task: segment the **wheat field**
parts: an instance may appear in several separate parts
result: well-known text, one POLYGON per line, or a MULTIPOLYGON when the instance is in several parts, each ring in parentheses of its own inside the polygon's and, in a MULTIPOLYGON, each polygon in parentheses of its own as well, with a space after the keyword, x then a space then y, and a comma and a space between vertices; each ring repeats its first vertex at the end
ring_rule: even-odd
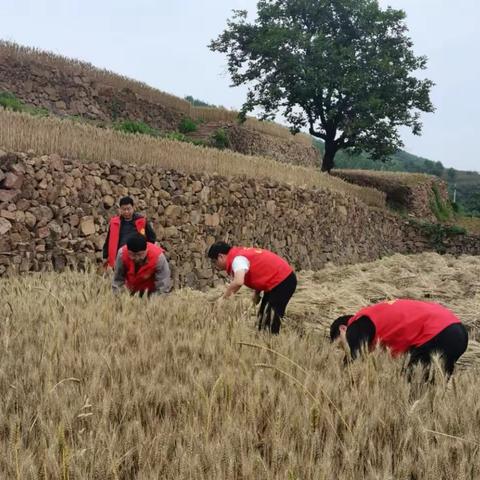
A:
POLYGON ((149 164, 164 169, 171 169, 200 174, 204 173, 228 176, 244 176, 251 178, 283 182, 297 186, 315 189, 324 188, 358 198, 368 205, 385 209, 385 194, 375 189, 353 185, 315 169, 281 163, 269 158, 245 155, 228 150, 221 150, 192 145, 193 144, 143 135, 135 135, 78 123, 67 119, 51 118, 39 118, 27 114, 7 111, 0 108, 0 149, 24 152, 31 150, 37 154, 58 154, 66 158, 76 159, 88 162, 99 162, 115 160, 130 164, 149 164))
POLYGON ((372 263, 339 268, 331 266, 320 272, 299 274, 299 290, 291 305, 290 315, 280 335, 274 338, 254 330, 253 311, 245 295, 228 303, 212 303, 219 291, 200 292, 183 290, 149 301, 127 296, 113 297, 107 280, 91 272, 46 273, 1 279, 0 364, 0 478, 11 479, 341 479, 477 479, 480 475, 478 368, 476 361, 460 367, 449 385, 439 373, 434 383, 423 388, 417 379, 409 384, 401 374, 402 364, 380 351, 345 368, 342 352, 331 346, 316 325, 326 325, 336 314, 349 312, 372 300, 406 293, 445 301, 476 330, 474 312, 479 313, 480 300, 477 287, 480 259, 472 257, 456 258, 427 254, 410 257, 396 256, 372 263))

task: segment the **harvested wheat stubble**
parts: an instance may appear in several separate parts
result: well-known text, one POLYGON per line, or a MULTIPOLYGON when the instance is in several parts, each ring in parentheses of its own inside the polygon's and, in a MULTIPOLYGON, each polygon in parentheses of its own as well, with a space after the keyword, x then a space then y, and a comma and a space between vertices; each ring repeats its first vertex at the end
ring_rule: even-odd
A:
POLYGON ((319 272, 301 272, 302 281, 292 303, 290 314, 296 316, 321 317, 316 319, 325 328, 330 320, 344 314, 353 313, 361 307, 384 300, 399 298, 410 298, 441 303, 448 307, 476 332, 480 329, 480 256, 462 256, 457 258, 450 255, 441 255, 431 252, 407 256, 398 254, 370 263, 363 263, 344 267, 328 266, 319 272))
MULTIPOLYGON (((240 299, 218 305, 210 302, 218 292, 201 293, 185 290, 151 301, 111 294, 108 282, 92 273, 63 273, 1 279, 0 366, 0 478, 141 479, 332 479, 480 478, 478 368, 460 369, 448 387, 442 378, 424 390, 416 382, 407 383, 401 373, 402 364, 380 351, 344 369, 341 352, 330 345, 324 335, 307 326, 300 336, 295 328, 286 328, 277 338, 258 333, 253 327, 247 302, 240 299)), ((433 292, 442 275, 446 276, 442 296, 448 286, 468 300, 474 295, 467 283, 478 268, 478 259, 421 255, 413 257, 396 257, 350 268, 334 268, 299 276, 302 288, 292 305, 292 314, 299 323, 307 296, 316 300, 317 320, 362 305, 374 296, 407 290, 405 274, 421 276, 426 289, 428 277, 433 292), (366 290, 357 289, 353 299, 330 300, 334 288, 347 294, 346 284, 360 276, 366 290), (386 287, 368 287, 368 278, 374 281, 375 272, 385 278, 386 287), (318 291, 326 281, 331 285, 323 303, 318 291)), ((315 311, 311 309, 306 317, 312 324, 315 311)))
POLYGON ((397 254, 372 263, 359 264, 340 268, 332 266, 318 272, 302 272, 302 282, 292 302, 289 314, 292 318, 300 318, 305 323, 314 328, 319 328, 326 334, 332 320, 341 315, 354 313, 362 307, 376 302, 398 298, 407 298, 437 302, 451 309, 470 330, 470 341, 468 350, 460 360, 460 364, 467 365, 480 361, 480 345, 477 341, 480 333, 480 258, 475 256, 463 256, 458 258, 448 255, 442 256, 435 253, 425 253, 418 255, 406 256, 397 254))
MULTIPOLYGON (((314 272, 301 272, 296 292, 287 308, 287 319, 293 326, 317 330, 327 337, 331 321, 341 315, 352 314, 365 306, 385 300, 404 298, 438 302, 451 309, 469 329, 471 342, 468 351, 462 359, 463 364, 471 363, 473 357, 480 361, 480 346, 476 342, 480 335, 480 257, 472 256, 457 257, 429 252, 410 256, 397 254, 377 261, 340 267, 330 265, 320 271, 314 272)), ((242 297, 247 298, 247 292, 243 292, 242 297)))

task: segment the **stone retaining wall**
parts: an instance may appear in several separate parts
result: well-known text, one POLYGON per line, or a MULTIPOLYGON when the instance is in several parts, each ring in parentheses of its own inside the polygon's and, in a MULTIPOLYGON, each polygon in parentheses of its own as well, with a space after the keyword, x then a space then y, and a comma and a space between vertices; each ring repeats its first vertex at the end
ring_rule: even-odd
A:
MULTIPOLYGON (((37 157, 33 155, 0 152, 0 276, 14 270, 24 272, 53 268, 58 270, 90 260, 99 262, 109 218, 116 214, 116 203, 121 196, 129 194, 136 200, 136 208, 150 219, 173 268, 175 285, 202 288, 212 284, 215 278, 209 262, 205 257, 206 247, 218 238, 237 244, 262 246, 273 250, 284 256, 298 269, 319 269, 328 262, 343 264, 372 260, 396 252, 406 253, 430 250, 435 247, 420 230, 398 217, 382 210, 371 209, 357 199, 327 190, 309 190, 269 181, 257 181, 245 178, 227 178, 214 175, 195 175, 163 170, 150 166, 124 165, 118 162, 95 164, 63 159, 56 155, 37 157)), ((480 253, 480 237, 462 236, 445 239, 447 250, 456 253, 480 253)))
POLYGON ((446 182, 435 176, 423 174, 415 174, 399 172, 386 172, 363 170, 335 170, 330 173, 350 183, 366 187, 375 188, 386 193, 386 200, 388 205, 395 209, 403 211, 416 218, 432 221, 437 221, 434 211, 434 205, 439 201, 446 206, 450 204, 448 190, 446 182), (434 198, 438 194, 438 201, 434 198))

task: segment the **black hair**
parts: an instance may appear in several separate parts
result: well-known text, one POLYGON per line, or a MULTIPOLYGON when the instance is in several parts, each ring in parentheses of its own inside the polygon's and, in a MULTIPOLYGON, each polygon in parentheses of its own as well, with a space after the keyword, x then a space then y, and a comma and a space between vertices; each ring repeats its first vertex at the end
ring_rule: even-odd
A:
POLYGON ((340 334, 340 326, 344 325, 347 326, 348 322, 353 316, 354 315, 344 315, 339 317, 331 324, 330 329, 330 339, 332 343, 340 334))
POLYGON ((207 256, 211 259, 216 260, 220 254, 228 254, 232 247, 228 244, 222 241, 218 241, 215 243, 209 248, 207 256))
POLYGON ((127 243, 127 249, 132 252, 136 253, 137 252, 143 251, 147 249, 147 242, 144 236, 140 235, 139 233, 128 238, 127 243))
POLYGON ((120 198, 119 204, 120 206, 127 205, 131 205, 132 207, 134 206, 134 202, 132 198, 128 196, 127 196, 120 198))

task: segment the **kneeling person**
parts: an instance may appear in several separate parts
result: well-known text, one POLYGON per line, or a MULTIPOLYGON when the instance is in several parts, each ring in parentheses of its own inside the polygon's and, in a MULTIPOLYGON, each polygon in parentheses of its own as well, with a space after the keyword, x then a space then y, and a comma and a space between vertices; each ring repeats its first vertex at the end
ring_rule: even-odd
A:
POLYGON ((116 260, 112 286, 114 293, 119 292, 124 286, 133 294, 139 292, 141 297, 145 293, 149 294, 147 295, 168 293, 171 286, 170 269, 162 248, 152 243, 147 242, 144 236, 136 235, 129 238, 126 244, 119 251, 116 260))
POLYGON ((348 315, 340 317, 333 322, 330 328, 330 337, 332 342, 339 339, 342 343, 350 349, 352 358, 356 358, 363 345, 373 349, 377 343, 389 348, 393 356, 405 353, 410 354, 410 365, 421 363, 428 366, 431 362, 431 355, 437 353, 441 356, 447 375, 452 375, 455 363, 466 350, 468 342, 468 334, 462 323, 451 311, 439 304, 414 300, 400 299, 390 302, 384 302, 363 308, 354 315, 348 315))
POLYGON ((258 314, 258 327, 269 329, 271 333, 278 334, 280 329, 281 319, 284 315, 288 303, 295 291, 297 283, 296 276, 291 266, 283 259, 272 252, 264 249, 240 247, 233 247, 224 242, 219 241, 212 245, 208 252, 208 257, 213 260, 218 268, 227 272, 233 279, 224 293, 223 298, 227 298, 234 294, 244 285, 254 290, 257 297, 263 291, 263 296, 258 314))

